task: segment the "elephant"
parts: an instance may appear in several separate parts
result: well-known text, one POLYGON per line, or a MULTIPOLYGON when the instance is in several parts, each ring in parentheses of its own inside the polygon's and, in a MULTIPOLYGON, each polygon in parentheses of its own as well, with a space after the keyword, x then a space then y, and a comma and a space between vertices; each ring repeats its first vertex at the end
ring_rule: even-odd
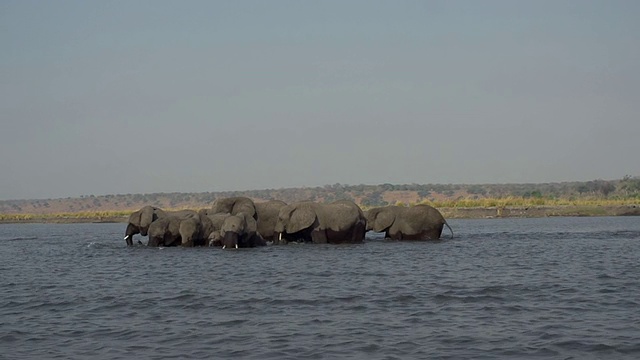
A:
POLYGON ((257 223, 254 218, 241 212, 235 215, 227 213, 225 214, 213 214, 208 216, 214 225, 214 230, 208 234, 209 246, 222 246, 223 249, 230 248, 246 248, 266 245, 266 242, 257 231, 257 223))
POLYGON ((133 235, 140 234, 143 236, 147 236, 149 227, 151 223, 166 216, 171 215, 180 217, 185 216, 189 216, 195 214, 195 211, 191 210, 165 211, 157 207, 151 206, 145 206, 138 210, 132 213, 129 217, 124 239, 129 247, 133 245, 133 235))
POLYGON ((364 241, 366 223, 366 219, 362 211, 352 200, 339 200, 328 204, 306 201, 298 202, 284 206, 280 210, 274 231, 280 234, 277 243, 284 243, 292 241, 300 241, 318 243, 360 243, 364 241))
POLYGON ((278 234, 274 231, 276 222, 277 222, 279 212, 282 207, 288 205, 284 202, 279 200, 272 200, 264 202, 256 202, 255 206, 257 214, 257 231, 262 236, 265 241, 272 242, 278 238, 278 234))
POLYGON ((256 207, 254 203, 250 198, 246 197, 228 197, 224 198, 219 198, 215 200, 212 206, 212 213, 229 213, 235 215, 241 212, 257 220, 257 216, 256 207))
POLYGON ((367 231, 373 230, 375 232, 385 232, 385 237, 396 240, 435 240, 440 239, 444 225, 448 227, 451 232, 451 238, 453 238, 453 231, 440 212, 431 206, 424 204, 420 204, 412 207, 394 206, 396 205, 373 208, 366 212, 367 224, 367 231))
POLYGON ((181 245, 184 247, 191 247, 204 244, 206 236, 204 233, 202 220, 200 214, 194 212, 193 214, 182 216, 168 215, 155 221, 149 226, 148 231, 149 239, 148 246, 174 246, 181 245))

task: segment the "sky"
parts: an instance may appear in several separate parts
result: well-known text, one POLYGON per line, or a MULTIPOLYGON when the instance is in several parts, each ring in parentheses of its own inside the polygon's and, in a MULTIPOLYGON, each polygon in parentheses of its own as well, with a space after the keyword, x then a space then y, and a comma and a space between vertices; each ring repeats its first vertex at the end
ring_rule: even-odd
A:
POLYGON ((325 1, 195 1, 136 0, 80 1, 0 0, 0 200, 53 198, 115 194, 227 191, 321 186, 328 184, 452 184, 531 183, 612 179, 640 175, 640 1, 541 0, 531 1, 377 1, 373 0, 325 1))

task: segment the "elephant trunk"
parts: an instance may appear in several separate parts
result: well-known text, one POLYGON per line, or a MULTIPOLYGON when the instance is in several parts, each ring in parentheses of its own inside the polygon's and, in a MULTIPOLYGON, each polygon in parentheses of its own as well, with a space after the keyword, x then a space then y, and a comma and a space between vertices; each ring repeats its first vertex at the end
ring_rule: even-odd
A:
POLYGON ((285 232, 285 227, 283 223, 279 221, 274 225, 273 231, 274 233, 274 238, 277 233, 281 233, 285 232))
POLYGON ((274 244, 286 244, 287 242, 283 232, 276 232, 278 233, 274 233, 274 244))
POLYGON ((127 246, 133 246, 132 236, 130 235, 126 235, 124 238, 125 242, 126 240, 127 246))
POLYGON ((125 240, 127 244, 127 246, 133 246, 133 236, 137 233, 139 233, 138 228, 134 225, 132 224, 128 224, 125 233, 124 241, 125 240))
POLYGON ((238 243, 239 237, 237 233, 229 231, 228 231, 224 234, 222 242, 223 246, 223 249, 229 248, 233 248, 237 249, 238 247, 238 243))
POLYGON ((139 231, 139 233, 143 236, 147 236, 148 234, 148 226, 144 227, 141 227, 139 231))

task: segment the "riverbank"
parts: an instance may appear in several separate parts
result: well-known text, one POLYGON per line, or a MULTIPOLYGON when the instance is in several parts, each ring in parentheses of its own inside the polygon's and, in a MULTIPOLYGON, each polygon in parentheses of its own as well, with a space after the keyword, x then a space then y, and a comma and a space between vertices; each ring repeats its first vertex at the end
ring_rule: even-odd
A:
MULTIPOLYGON (((600 216, 640 216, 640 205, 556 205, 552 206, 508 206, 486 207, 437 207, 446 219, 480 219, 503 218, 529 218, 552 217, 577 217, 600 216)), ((110 216, 103 213, 93 215, 85 213, 79 214, 6 214, 0 215, 0 224, 17 223, 126 223, 129 216, 120 212, 116 215, 110 216)))
POLYGON ((640 205, 557 205, 553 206, 515 206, 493 207, 448 207, 438 208, 446 219, 451 219, 455 218, 464 219, 512 218, 566 217, 610 216, 640 216, 640 205))
POLYGON ((10 216, 4 215, 0 220, 0 224, 32 223, 60 224, 79 223, 127 223, 128 216, 108 217, 78 216, 80 217, 70 216, 63 216, 61 217, 35 214, 27 216, 22 215, 18 216, 10 216))

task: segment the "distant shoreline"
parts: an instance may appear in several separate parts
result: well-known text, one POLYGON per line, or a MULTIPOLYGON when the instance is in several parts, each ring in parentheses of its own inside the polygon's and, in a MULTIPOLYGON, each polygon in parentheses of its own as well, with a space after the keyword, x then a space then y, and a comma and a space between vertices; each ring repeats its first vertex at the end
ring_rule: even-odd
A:
POLYGON ((530 218, 553 217, 586 217, 609 216, 640 216, 640 206, 636 205, 554 205, 552 206, 542 205, 540 206, 515 206, 493 207, 462 207, 438 208, 446 219, 479 219, 502 218, 530 218))
MULTIPOLYGON (((505 218, 530 218, 553 217, 588 217, 611 216, 640 216, 640 205, 557 205, 553 206, 515 206, 493 207, 442 207, 438 208, 446 219, 482 219, 505 218)), ((58 216, 30 214, 28 218, 8 218, 0 219, 0 224, 38 223, 55 224, 82 223, 126 223, 129 216, 70 216, 58 216)))
POLYGON ((89 217, 51 217, 34 215, 33 217, 26 219, 0 219, 0 224, 20 224, 22 223, 27 224, 31 223, 32 224, 42 223, 43 224, 60 224, 83 223, 127 223, 128 217, 107 218, 89 217))

